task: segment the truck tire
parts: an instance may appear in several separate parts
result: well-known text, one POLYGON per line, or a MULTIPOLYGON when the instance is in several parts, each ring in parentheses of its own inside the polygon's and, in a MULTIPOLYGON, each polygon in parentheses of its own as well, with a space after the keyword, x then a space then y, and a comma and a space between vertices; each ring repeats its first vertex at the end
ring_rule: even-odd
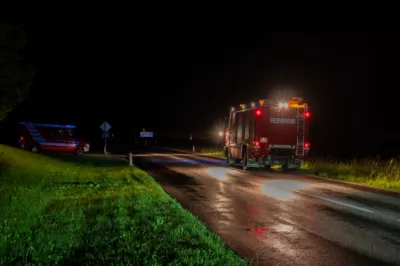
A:
POLYGON ((228 165, 232 165, 231 161, 229 157, 230 156, 226 156, 226 162, 228 165))
POLYGON ((288 160, 285 160, 284 164, 282 166, 282 171, 284 172, 288 172, 289 171, 288 162, 289 164, 288 160))
POLYGON ((248 167, 248 161, 247 150, 244 150, 242 153, 242 167, 244 171, 246 171, 248 167))
POLYGON ((231 158, 228 156, 227 155, 226 160, 227 164, 231 166, 235 165, 235 161, 231 158))

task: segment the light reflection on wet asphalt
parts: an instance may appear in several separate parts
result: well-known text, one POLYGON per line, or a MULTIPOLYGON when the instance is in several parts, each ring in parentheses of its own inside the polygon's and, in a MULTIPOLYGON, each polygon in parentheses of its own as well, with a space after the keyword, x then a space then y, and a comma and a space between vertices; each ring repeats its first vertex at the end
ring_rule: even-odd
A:
POLYGON ((249 260, 257 261, 258 265, 377 265, 400 264, 400 201, 399 197, 311 178, 300 175, 258 171, 246 173, 238 169, 227 167, 223 160, 197 156, 189 154, 169 153, 160 151, 152 154, 138 154, 135 160, 161 183, 166 191, 188 209, 205 222, 207 226, 222 238, 230 247, 249 260))

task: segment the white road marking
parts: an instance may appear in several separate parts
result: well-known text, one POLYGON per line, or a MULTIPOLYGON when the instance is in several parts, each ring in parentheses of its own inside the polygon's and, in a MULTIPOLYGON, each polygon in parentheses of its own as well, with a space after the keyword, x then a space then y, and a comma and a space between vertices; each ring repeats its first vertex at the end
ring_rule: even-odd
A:
POLYGON ((307 193, 299 191, 293 191, 295 192, 306 195, 312 197, 327 201, 336 204, 341 205, 346 207, 355 209, 361 211, 363 211, 369 213, 373 213, 375 212, 369 209, 360 207, 350 204, 346 203, 331 199, 319 196, 314 195, 307 193))

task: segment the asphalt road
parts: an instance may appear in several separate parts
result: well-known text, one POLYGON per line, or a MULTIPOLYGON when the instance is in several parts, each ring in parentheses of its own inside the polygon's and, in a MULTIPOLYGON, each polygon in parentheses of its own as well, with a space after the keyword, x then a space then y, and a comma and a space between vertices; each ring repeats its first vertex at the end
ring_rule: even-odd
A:
POLYGON ((149 151, 135 154, 134 162, 140 166, 159 181, 166 191, 206 224, 209 228, 223 239, 225 243, 245 258, 253 261, 255 265, 400 265, 400 195, 393 194, 314 178, 298 174, 289 174, 271 171, 258 171, 244 172, 238 168, 228 167, 223 160, 182 153, 159 151, 149 151))

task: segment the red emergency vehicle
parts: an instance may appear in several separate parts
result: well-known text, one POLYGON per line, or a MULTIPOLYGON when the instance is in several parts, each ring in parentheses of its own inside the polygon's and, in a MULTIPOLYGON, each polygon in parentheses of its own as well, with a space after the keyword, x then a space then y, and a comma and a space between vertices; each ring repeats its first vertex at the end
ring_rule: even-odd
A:
POLYGON ((75 136, 75 126, 71 125, 42 124, 26 122, 21 122, 18 124, 20 136, 18 141, 20 148, 31 150, 33 152, 38 152, 41 150, 48 150, 59 151, 74 152, 79 155, 90 150, 90 144, 75 136))
POLYGON ((227 158, 227 163, 232 165, 236 163, 241 163, 244 170, 251 167, 257 168, 262 167, 269 168, 273 165, 281 165, 284 170, 291 168, 298 169, 302 161, 308 156, 310 149, 308 130, 310 115, 308 108, 308 104, 301 98, 292 97, 290 100, 283 102, 277 102, 269 100, 261 100, 256 104, 254 103, 249 106, 241 104, 239 109, 232 108, 230 112, 228 128, 226 132, 226 137, 225 154, 227 158))

